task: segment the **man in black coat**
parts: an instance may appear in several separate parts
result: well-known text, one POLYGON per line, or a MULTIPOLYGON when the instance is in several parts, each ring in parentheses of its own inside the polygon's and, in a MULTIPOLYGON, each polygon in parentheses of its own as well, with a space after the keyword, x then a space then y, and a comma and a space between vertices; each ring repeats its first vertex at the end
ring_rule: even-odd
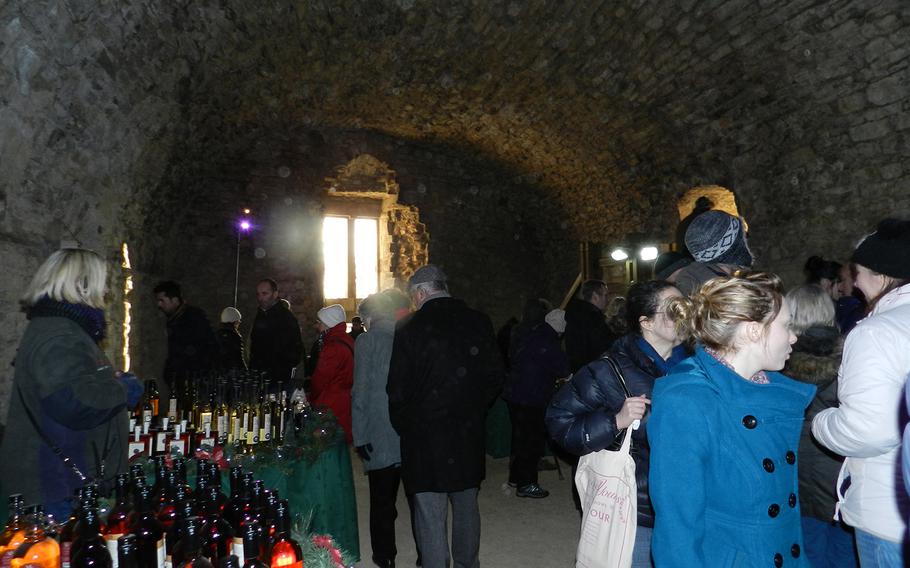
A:
POLYGON ((390 365, 388 385, 390 420, 400 436, 402 477, 406 493, 412 497, 418 549, 425 567, 449 566, 449 548, 446 524, 449 501, 453 510, 453 554, 455 567, 473 568, 479 565, 480 518, 477 502, 478 489, 485 475, 485 419, 488 406, 497 395, 503 381, 503 373, 492 324, 488 317, 448 294, 445 274, 435 265, 427 265, 416 271, 409 282, 409 292, 418 310, 400 321, 396 330, 390 365))
POLYGON ((259 304, 250 339, 250 369, 268 372, 273 391, 281 381, 285 390, 292 390, 290 383, 292 371, 301 361, 303 350, 300 328, 297 320, 289 308, 289 304, 280 298, 277 282, 271 279, 263 279, 257 285, 257 300, 259 304))
POLYGON ((573 373, 586 364, 599 358, 611 345, 616 338, 605 321, 604 312, 608 302, 608 287, 602 280, 587 280, 581 285, 578 298, 574 298, 567 304, 565 317, 566 325, 564 337, 566 352, 569 360, 570 368, 573 373))
POLYGON ((185 396, 188 381, 194 378, 212 371, 215 365, 218 352, 217 340, 203 310, 184 302, 179 284, 172 281, 164 281, 157 284, 153 290, 156 297, 157 308, 167 316, 166 326, 168 341, 168 350, 163 375, 168 388, 179 397, 185 396))

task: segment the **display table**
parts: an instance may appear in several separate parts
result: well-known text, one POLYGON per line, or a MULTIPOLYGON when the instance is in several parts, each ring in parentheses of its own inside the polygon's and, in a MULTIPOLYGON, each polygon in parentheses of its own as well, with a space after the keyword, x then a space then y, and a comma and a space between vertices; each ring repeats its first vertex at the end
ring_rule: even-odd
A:
POLYGON ((253 472, 258 479, 262 479, 266 487, 276 489, 282 497, 288 499, 292 512, 308 522, 307 531, 314 534, 329 534, 356 562, 360 559, 356 501, 353 482, 352 466, 348 446, 342 442, 327 448, 312 464, 304 458, 296 462, 291 473, 272 466, 257 467, 251 464, 244 464, 245 468, 253 472))

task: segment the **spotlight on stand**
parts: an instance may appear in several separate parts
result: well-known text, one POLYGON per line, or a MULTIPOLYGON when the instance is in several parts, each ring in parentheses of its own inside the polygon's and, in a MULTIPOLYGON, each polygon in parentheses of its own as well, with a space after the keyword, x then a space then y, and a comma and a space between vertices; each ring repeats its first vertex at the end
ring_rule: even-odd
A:
POLYGON ((613 250, 610 254, 611 258, 616 261, 622 261, 628 259, 628 253, 622 249, 617 248, 613 250))
POLYGON ((651 261, 656 259, 658 255, 658 248, 654 246, 644 246, 639 252, 639 256, 642 261, 651 261))

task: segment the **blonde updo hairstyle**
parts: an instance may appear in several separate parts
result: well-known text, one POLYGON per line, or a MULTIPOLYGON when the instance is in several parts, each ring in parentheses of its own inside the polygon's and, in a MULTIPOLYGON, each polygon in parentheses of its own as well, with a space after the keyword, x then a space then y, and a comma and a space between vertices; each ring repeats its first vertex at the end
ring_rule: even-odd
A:
POLYGON ((767 327, 779 313, 784 300, 783 288, 779 277, 771 273, 754 272, 735 276, 714 278, 704 283, 700 289, 687 298, 683 297, 672 299, 667 306, 668 313, 675 322, 680 336, 690 336, 706 347, 719 352, 735 351, 736 333, 740 323, 757 322, 767 327))
POLYGON ((54 252, 39 268, 21 299, 21 304, 27 309, 46 296, 53 300, 77 304, 84 304, 94 308, 103 308, 107 274, 107 265, 100 255, 88 249, 64 248, 54 252))

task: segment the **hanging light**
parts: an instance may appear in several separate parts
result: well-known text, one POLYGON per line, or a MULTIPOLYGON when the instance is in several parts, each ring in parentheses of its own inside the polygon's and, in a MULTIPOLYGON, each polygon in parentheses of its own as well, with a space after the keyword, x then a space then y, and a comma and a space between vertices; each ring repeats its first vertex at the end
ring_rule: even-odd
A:
POLYGON ((613 250, 610 254, 611 258, 616 261, 622 261, 628 259, 628 254, 622 249, 618 248, 613 250))
POLYGON ((659 252, 657 247, 653 246, 646 246, 641 249, 639 253, 640 259, 644 261, 651 261, 656 259, 659 252))

